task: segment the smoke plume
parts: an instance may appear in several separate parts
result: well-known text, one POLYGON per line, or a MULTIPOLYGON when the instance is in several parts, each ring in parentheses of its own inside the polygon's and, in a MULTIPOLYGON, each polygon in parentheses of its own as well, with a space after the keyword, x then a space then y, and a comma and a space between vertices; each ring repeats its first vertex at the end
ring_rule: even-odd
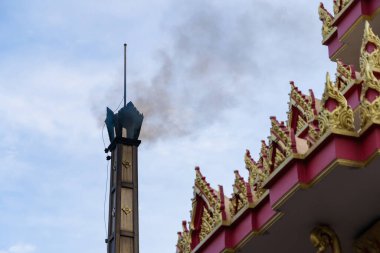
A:
MULTIPOLYGON (((179 10, 180 21, 175 25, 170 27, 171 46, 157 50, 155 58, 155 63, 158 68, 157 72, 149 78, 144 80, 130 80, 129 91, 131 95, 131 100, 145 116, 140 138, 145 141, 155 141, 161 138, 170 138, 190 135, 222 119, 225 120, 226 113, 237 104, 237 100, 254 99, 252 93, 252 86, 263 85, 257 83, 262 67, 257 62, 264 64, 263 57, 267 52, 260 52, 261 45, 257 46, 258 37, 262 37, 260 43, 265 44, 268 49, 272 43, 284 43, 283 37, 299 32, 306 24, 297 25, 298 19, 290 19, 293 23, 282 23, 281 19, 287 14, 282 12, 280 8, 276 9, 264 2, 259 1, 255 4, 248 4, 244 12, 234 13, 233 9, 227 11, 213 4, 203 3, 179 10), (263 31, 269 30, 273 16, 268 18, 266 13, 256 13, 256 10, 271 10, 280 21, 279 26, 289 31, 278 36, 270 33, 263 34, 263 31)), ((276 74, 276 69, 270 69, 271 73, 276 74)), ((270 60, 274 56, 266 55, 270 60)))
POLYGON ((240 24, 245 23, 244 16, 224 18, 214 8, 206 8, 202 10, 196 9, 191 11, 180 24, 173 28, 171 33, 173 44, 170 48, 161 49, 157 52, 156 63, 159 67, 158 72, 148 81, 136 81, 130 85, 134 103, 144 113, 145 117, 141 135, 141 139, 148 140, 156 140, 162 138, 183 136, 191 134, 220 119, 228 108, 233 107, 236 102, 236 91, 243 88, 245 84, 242 80, 245 74, 255 68, 252 58, 252 47, 249 34, 253 33, 240 24))

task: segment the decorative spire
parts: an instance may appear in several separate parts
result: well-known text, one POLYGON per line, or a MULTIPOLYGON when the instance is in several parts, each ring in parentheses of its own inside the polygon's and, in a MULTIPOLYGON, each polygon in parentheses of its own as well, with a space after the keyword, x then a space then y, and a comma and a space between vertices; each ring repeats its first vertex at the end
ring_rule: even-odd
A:
POLYGON ((120 140, 124 138, 131 140, 137 140, 139 136, 144 116, 137 109, 132 102, 126 103, 126 82, 127 84, 126 75, 126 62, 127 44, 124 44, 124 106, 115 114, 112 110, 107 107, 107 114, 105 122, 106 124, 109 136, 109 139, 111 143, 117 138, 120 140))

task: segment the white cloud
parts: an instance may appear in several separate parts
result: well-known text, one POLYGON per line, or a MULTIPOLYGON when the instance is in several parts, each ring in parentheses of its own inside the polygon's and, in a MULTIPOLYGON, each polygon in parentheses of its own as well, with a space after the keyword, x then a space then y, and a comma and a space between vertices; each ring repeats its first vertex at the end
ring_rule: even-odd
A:
POLYGON ((34 245, 30 244, 19 243, 12 246, 10 246, 8 250, 0 250, 0 253, 30 253, 35 252, 36 248, 34 245))

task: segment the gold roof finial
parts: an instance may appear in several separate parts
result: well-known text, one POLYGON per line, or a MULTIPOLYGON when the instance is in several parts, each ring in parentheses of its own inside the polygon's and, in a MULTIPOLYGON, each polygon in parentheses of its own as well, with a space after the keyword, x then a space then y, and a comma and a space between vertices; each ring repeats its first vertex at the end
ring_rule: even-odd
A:
POLYGON ((329 36, 331 32, 332 32, 334 28, 332 24, 333 22, 333 17, 325 8, 323 4, 324 3, 320 3, 318 11, 319 15, 319 19, 322 21, 322 34, 323 40, 326 40, 329 36))

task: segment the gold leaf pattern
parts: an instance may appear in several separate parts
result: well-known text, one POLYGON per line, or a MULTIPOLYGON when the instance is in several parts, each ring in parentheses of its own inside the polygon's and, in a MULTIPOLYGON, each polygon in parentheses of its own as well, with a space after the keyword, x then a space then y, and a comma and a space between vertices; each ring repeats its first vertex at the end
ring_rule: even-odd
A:
POLYGON ((353 1, 350 0, 334 0, 334 7, 333 5, 334 15, 340 14, 339 13, 351 2, 353 1))
MULTIPOLYGON (((200 240, 203 240, 216 226, 222 222, 221 205, 221 200, 219 196, 216 191, 209 186, 205 179, 200 172, 199 168, 197 168, 196 171, 195 188, 199 190, 199 194, 205 197, 207 203, 205 207, 203 208, 202 219, 200 230, 201 230, 200 235, 200 240)), ((196 206, 194 202, 193 211, 196 206)))
POLYGON ((253 160, 250 154, 250 150, 246 150, 246 153, 244 158, 245 162, 246 168, 249 172, 249 181, 250 185, 254 187, 254 193, 256 198, 260 198, 265 191, 262 187, 263 186, 263 182, 267 179, 268 175, 258 167, 257 163, 253 160))
POLYGON ((230 212, 231 216, 233 216, 240 210, 245 206, 247 206, 249 201, 248 200, 248 195, 246 183, 242 177, 240 175, 238 171, 235 171, 235 181, 233 187, 233 192, 232 197, 230 200, 230 212))
POLYGON ((334 27, 332 26, 333 20, 333 18, 331 14, 325 9, 323 4, 321 2, 319 8, 318 12, 319 14, 319 18, 322 22, 322 36, 324 40, 328 38, 334 27))
POLYGON ((205 208, 203 210, 202 219, 201 228, 200 232, 199 237, 201 241, 205 239, 206 236, 210 234, 215 227, 220 223, 220 219, 218 217, 214 217, 212 216, 216 214, 213 214, 205 208))
POLYGON ((364 34, 361 49, 361 57, 360 62, 361 74, 363 78, 363 82, 361 96, 360 111, 361 127, 363 128, 370 122, 372 122, 380 124, 380 98, 378 97, 373 100, 374 101, 369 101, 366 97, 368 91, 373 90, 380 94, 380 82, 373 73, 375 72, 380 73, 380 41, 379 37, 374 34, 367 20, 366 22, 364 34), (373 51, 367 51, 367 47, 370 42, 373 46, 373 51))
POLYGON ((325 89, 322 100, 321 110, 318 118, 319 122, 320 134, 322 135, 329 129, 334 131, 353 132, 354 130, 354 119, 353 112, 351 108, 348 104, 345 98, 337 88, 337 87, 333 85, 330 79, 329 72, 326 75, 326 82, 325 89), (325 106, 329 98, 337 102, 337 106, 334 110, 330 112, 325 106))
POLYGON ((191 251, 191 238, 189 230, 188 230, 186 225, 186 221, 183 221, 183 231, 178 233, 177 249, 177 253, 190 253, 191 251))

